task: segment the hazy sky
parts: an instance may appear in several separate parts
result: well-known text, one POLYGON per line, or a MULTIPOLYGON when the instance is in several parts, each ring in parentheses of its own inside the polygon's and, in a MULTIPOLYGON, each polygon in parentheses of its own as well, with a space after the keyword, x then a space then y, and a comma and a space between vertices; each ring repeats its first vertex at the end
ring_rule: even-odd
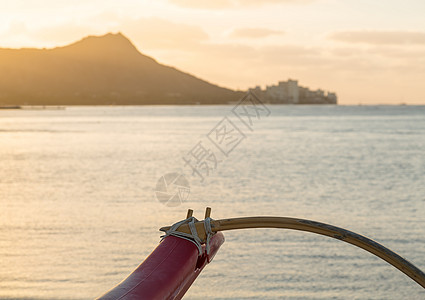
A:
POLYGON ((134 42, 141 52, 154 58, 161 63, 171 65, 209 81, 226 87, 244 89, 258 85, 273 84, 280 80, 298 79, 300 84, 314 89, 319 88, 337 92, 341 104, 393 103, 425 104, 425 0, 208 0, 119 0, 47 0, 43 1, 27 0, 0 0, 0 47, 51 47, 68 44, 88 35, 97 35, 120 31, 134 42))

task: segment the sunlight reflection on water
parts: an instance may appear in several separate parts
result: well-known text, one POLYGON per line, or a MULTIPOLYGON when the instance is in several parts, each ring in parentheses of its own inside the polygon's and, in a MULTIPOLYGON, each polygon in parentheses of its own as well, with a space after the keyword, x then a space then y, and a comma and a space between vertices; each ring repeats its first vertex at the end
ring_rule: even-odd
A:
MULTIPOLYGON (((153 190, 159 177, 168 171, 185 171, 182 158, 232 107, 214 106, 148 107, 72 107, 59 111, 0 111, 0 299, 89 299, 100 295, 124 278, 152 251, 159 241, 158 228, 175 222, 185 217, 187 208, 193 208, 196 216, 202 217, 205 206, 212 206, 212 218, 260 215, 288 216, 313 219, 349 229, 374 239, 400 254, 424 270, 425 262, 425 107, 400 106, 396 107, 270 106, 271 116, 261 122, 202 185, 196 177, 190 176, 191 188, 189 201, 176 208, 165 207, 156 200, 153 190)), ((343 243, 307 233, 273 230, 248 230, 239 232, 225 232, 226 241, 212 264, 207 267, 184 298, 191 299, 419 299, 425 296, 423 289, 394 268, 365 252, 343 243)))

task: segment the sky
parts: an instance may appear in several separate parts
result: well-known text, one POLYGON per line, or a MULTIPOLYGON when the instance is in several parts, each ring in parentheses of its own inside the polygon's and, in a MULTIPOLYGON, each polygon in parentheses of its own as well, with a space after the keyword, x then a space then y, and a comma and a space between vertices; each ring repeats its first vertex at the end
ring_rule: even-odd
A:
POLYGON ((211 0, 207 1, 201 0, 76 0, 72 1, 58 0, 0 0, 0 47, 7 48, 35 47, 48 48, 67 45, 89 35, 101 35, 111 32, 121 32, 130 39, 143 54, 153 57, 160 63, 172 66, 218 85, 234 89, 245 89, 259 85, 263 87, 294 78, 302 86, 338 93, 339 104, 425 104, 425 0, 211 0))

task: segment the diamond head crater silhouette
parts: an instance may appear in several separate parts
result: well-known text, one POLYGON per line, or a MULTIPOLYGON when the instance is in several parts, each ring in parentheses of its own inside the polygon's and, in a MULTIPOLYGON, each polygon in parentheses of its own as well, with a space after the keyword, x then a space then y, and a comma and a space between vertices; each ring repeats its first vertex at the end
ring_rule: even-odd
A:
POLYGON ((32 48, 14 49, 0 48, 0 105, 142 105, 165 104, 225 104, 238 101, 245 92, 233 90, 215 85, 172 67, 161 64, 153 59, 139 52, 129 39, 120 33, 115 34, 109 33, 102 36, 88 36, 77 42, 66 46, 49 49, 36 49, 32 48))

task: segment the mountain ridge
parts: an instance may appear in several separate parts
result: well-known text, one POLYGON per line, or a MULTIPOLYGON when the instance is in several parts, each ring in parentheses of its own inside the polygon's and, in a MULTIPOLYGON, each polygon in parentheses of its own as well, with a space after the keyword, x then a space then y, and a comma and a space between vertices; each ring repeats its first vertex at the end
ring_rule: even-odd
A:
POLYGON ((110 33, 100 36, 88 36, 80 40, 65 46, 47 49, 27 48, 18 49, 0 48, 0 104, 11 105, 127 105, 160 104, 223 104, 237 100, 241 97, 242 93, 218 86, 172 67, 161 64, 154 59, 141 53, 126 36, 119 32, 110 33))

